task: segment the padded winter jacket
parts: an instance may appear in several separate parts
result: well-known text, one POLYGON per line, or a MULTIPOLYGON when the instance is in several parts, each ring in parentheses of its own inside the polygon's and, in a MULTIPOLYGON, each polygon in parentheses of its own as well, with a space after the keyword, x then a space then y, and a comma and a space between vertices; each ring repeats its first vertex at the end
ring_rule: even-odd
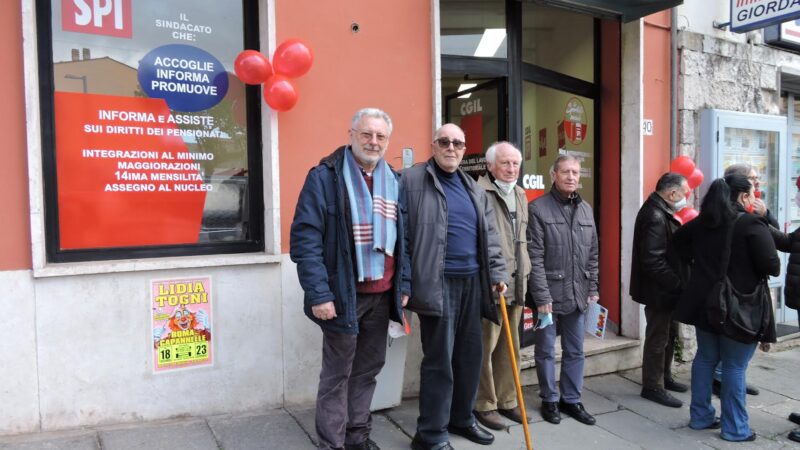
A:
MULTIPOLYGON (((304 292, 304 312, 313 321, 327 330, 351 334, 358 334, 356 286, 351 225, 347 219, 349 215, 346 210, 349 206, 345 184, 342 174, 345 147, 340 147, 309 171, 298 199, 290 234, 290 258, 296 263, 299 280, 304 292), (334 301, 337 317, 329 320, 319 320, 313 316, 312 306, 334 301)), ((402 294, 411 295, 409 260, 406 245, 405 225, 402 219, 403 204, 401 191, 399 208, 401 212, 397 222, 397 239, 394 255, 396 259, 393 283, 393 304, 389 314, 392 320, 401 322, 402 306, 402 294)))

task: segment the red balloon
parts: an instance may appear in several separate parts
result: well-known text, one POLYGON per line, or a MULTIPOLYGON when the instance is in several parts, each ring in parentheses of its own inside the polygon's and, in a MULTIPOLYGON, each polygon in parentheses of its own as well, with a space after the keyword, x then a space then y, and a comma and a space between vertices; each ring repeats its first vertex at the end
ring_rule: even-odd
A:
POLYGON ((694 189, 702 184, 704 177, 703 173, 696 167, 692 172, 687 178, 688 185, 692 189, 694 189))
POLYGON ((687 156, 679 156, 672 161, 670 167, 670 171, 681 174, 686 177, 690 177, 695 169, 695 165, 693 160, 687 156))
POLYGON ((685 207, 679 211, 675 214, 683 224, 685 224, 697 217, 700 213, 692 207, 685 207))
POLYGON ((234 62, 234 70, 239 79, 248 84, 255 85, 263 83, 273 74, 273 70, 268 59, 262 54, 255 50, 243 50, 237 57, 234 62))
POLYGON ((302 76, 310 70, 313 60, 313 54, 310 48, 298 39, 289 39, 280 44, 275 51, 273 55, 273 65, 276 73, 292 78, 302 76))
POLYGON ((263 93, 265 100, 272 109, 278 111, 286 111, 294 107, 298 99, 298 95, 296 89, 289 79, 281 75, 273 75, 265 82, 263 93))

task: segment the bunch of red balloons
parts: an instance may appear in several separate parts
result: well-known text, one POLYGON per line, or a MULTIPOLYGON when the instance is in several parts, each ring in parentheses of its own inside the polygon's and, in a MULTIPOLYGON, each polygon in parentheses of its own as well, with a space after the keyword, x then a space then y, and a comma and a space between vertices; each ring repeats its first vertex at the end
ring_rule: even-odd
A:
POLYGON ((310 70, 313 60, 313 54, 310 48, 298 39, 289 39, 280 44, 273 54, 272 63, 261 53, 255 50, 244 50, 239 54, 234 62, 234 70, 236 74, 244 83, 252 85, 264 84, 263 93, 265 100, 270 107, 277 111, 286 111, 294 107, 298 99, 298 93, 291 79, 302 76, 310 70))
MULTIPOLYGON (((687 156, 680 156, 671 161, 670 167, 670 171, 681 174, 686 177, 689 186, 692 191, 703 183, 704 176, 701 170, 696 167, 694 161, 687 156)), ((675 213, 674 217, 684 224, 697 217, 699 213, 692 207, 687 206, 675 213)), ((689 197, 691 191, 685 196, 689 197)))

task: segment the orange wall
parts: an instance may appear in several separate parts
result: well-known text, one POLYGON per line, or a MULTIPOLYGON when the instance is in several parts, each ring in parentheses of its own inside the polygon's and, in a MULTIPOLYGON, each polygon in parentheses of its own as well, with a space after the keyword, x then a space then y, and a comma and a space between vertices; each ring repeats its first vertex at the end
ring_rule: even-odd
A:
POLYGON ((3 100, 0 104, 0 134, 3 138, 2 164, 0 164, 0 204, 2 208, 0 215, 0 270, 31 269, 31 248, 29 220, 25 105, 24 100, 22 39, 20 1, 13 1, 6 4, 4 14, 0 15, 0 51, 6 66, 0 73, 0 96, 3 100))
POLYGON ((310 0, 277 0, 275 11, 277 43, 291 37, 303 39, 314 52, 314 62, 310 72, 296 82, 300 100, 293 109, 279 114, 279 141, 282 251, 289 252, 289 229, 294 213, 296 201, 306 174, 321 158, 347 142, 351 116, 362 107, 379 107, 393 118, 394 128, 386 158, 396 168, 402 168, 400 156, 402 147, 414 147, 416 161, 425 160, 430 153, 431 127, 433 115, 432 88, 432 47, 430 3, 426 1, 354 0, 346 2, 310 0), (357 22, 361 28, 358 33, 351 32, 352 22, 357 22))
POLYGON ((657 180, 661 175, 669 170, 670 146, 670 108, 671 104, 670 95, 670 10, 645 17, 644 34, 644 61, 643 82, 644 118, 653 120, 653 136, 643 136, 644 145, 643 168, 643 194, 646 196, 654 190, 657 180))

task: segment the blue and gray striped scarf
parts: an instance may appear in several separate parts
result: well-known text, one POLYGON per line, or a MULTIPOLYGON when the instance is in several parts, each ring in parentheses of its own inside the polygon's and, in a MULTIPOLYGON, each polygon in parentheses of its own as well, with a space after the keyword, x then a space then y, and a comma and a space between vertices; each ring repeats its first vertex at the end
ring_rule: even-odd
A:
POLYGON ((350 146, 345 149, 345 160, 343 166, 343 176, 349 199, 357 268, 357 278, 359 282, 383 279, 385 255, 393 256, 397 236, 398 204, 398 181, 385 160, 381 159, 373 172, 373 188, 371 194, 352 153, 350 146))

